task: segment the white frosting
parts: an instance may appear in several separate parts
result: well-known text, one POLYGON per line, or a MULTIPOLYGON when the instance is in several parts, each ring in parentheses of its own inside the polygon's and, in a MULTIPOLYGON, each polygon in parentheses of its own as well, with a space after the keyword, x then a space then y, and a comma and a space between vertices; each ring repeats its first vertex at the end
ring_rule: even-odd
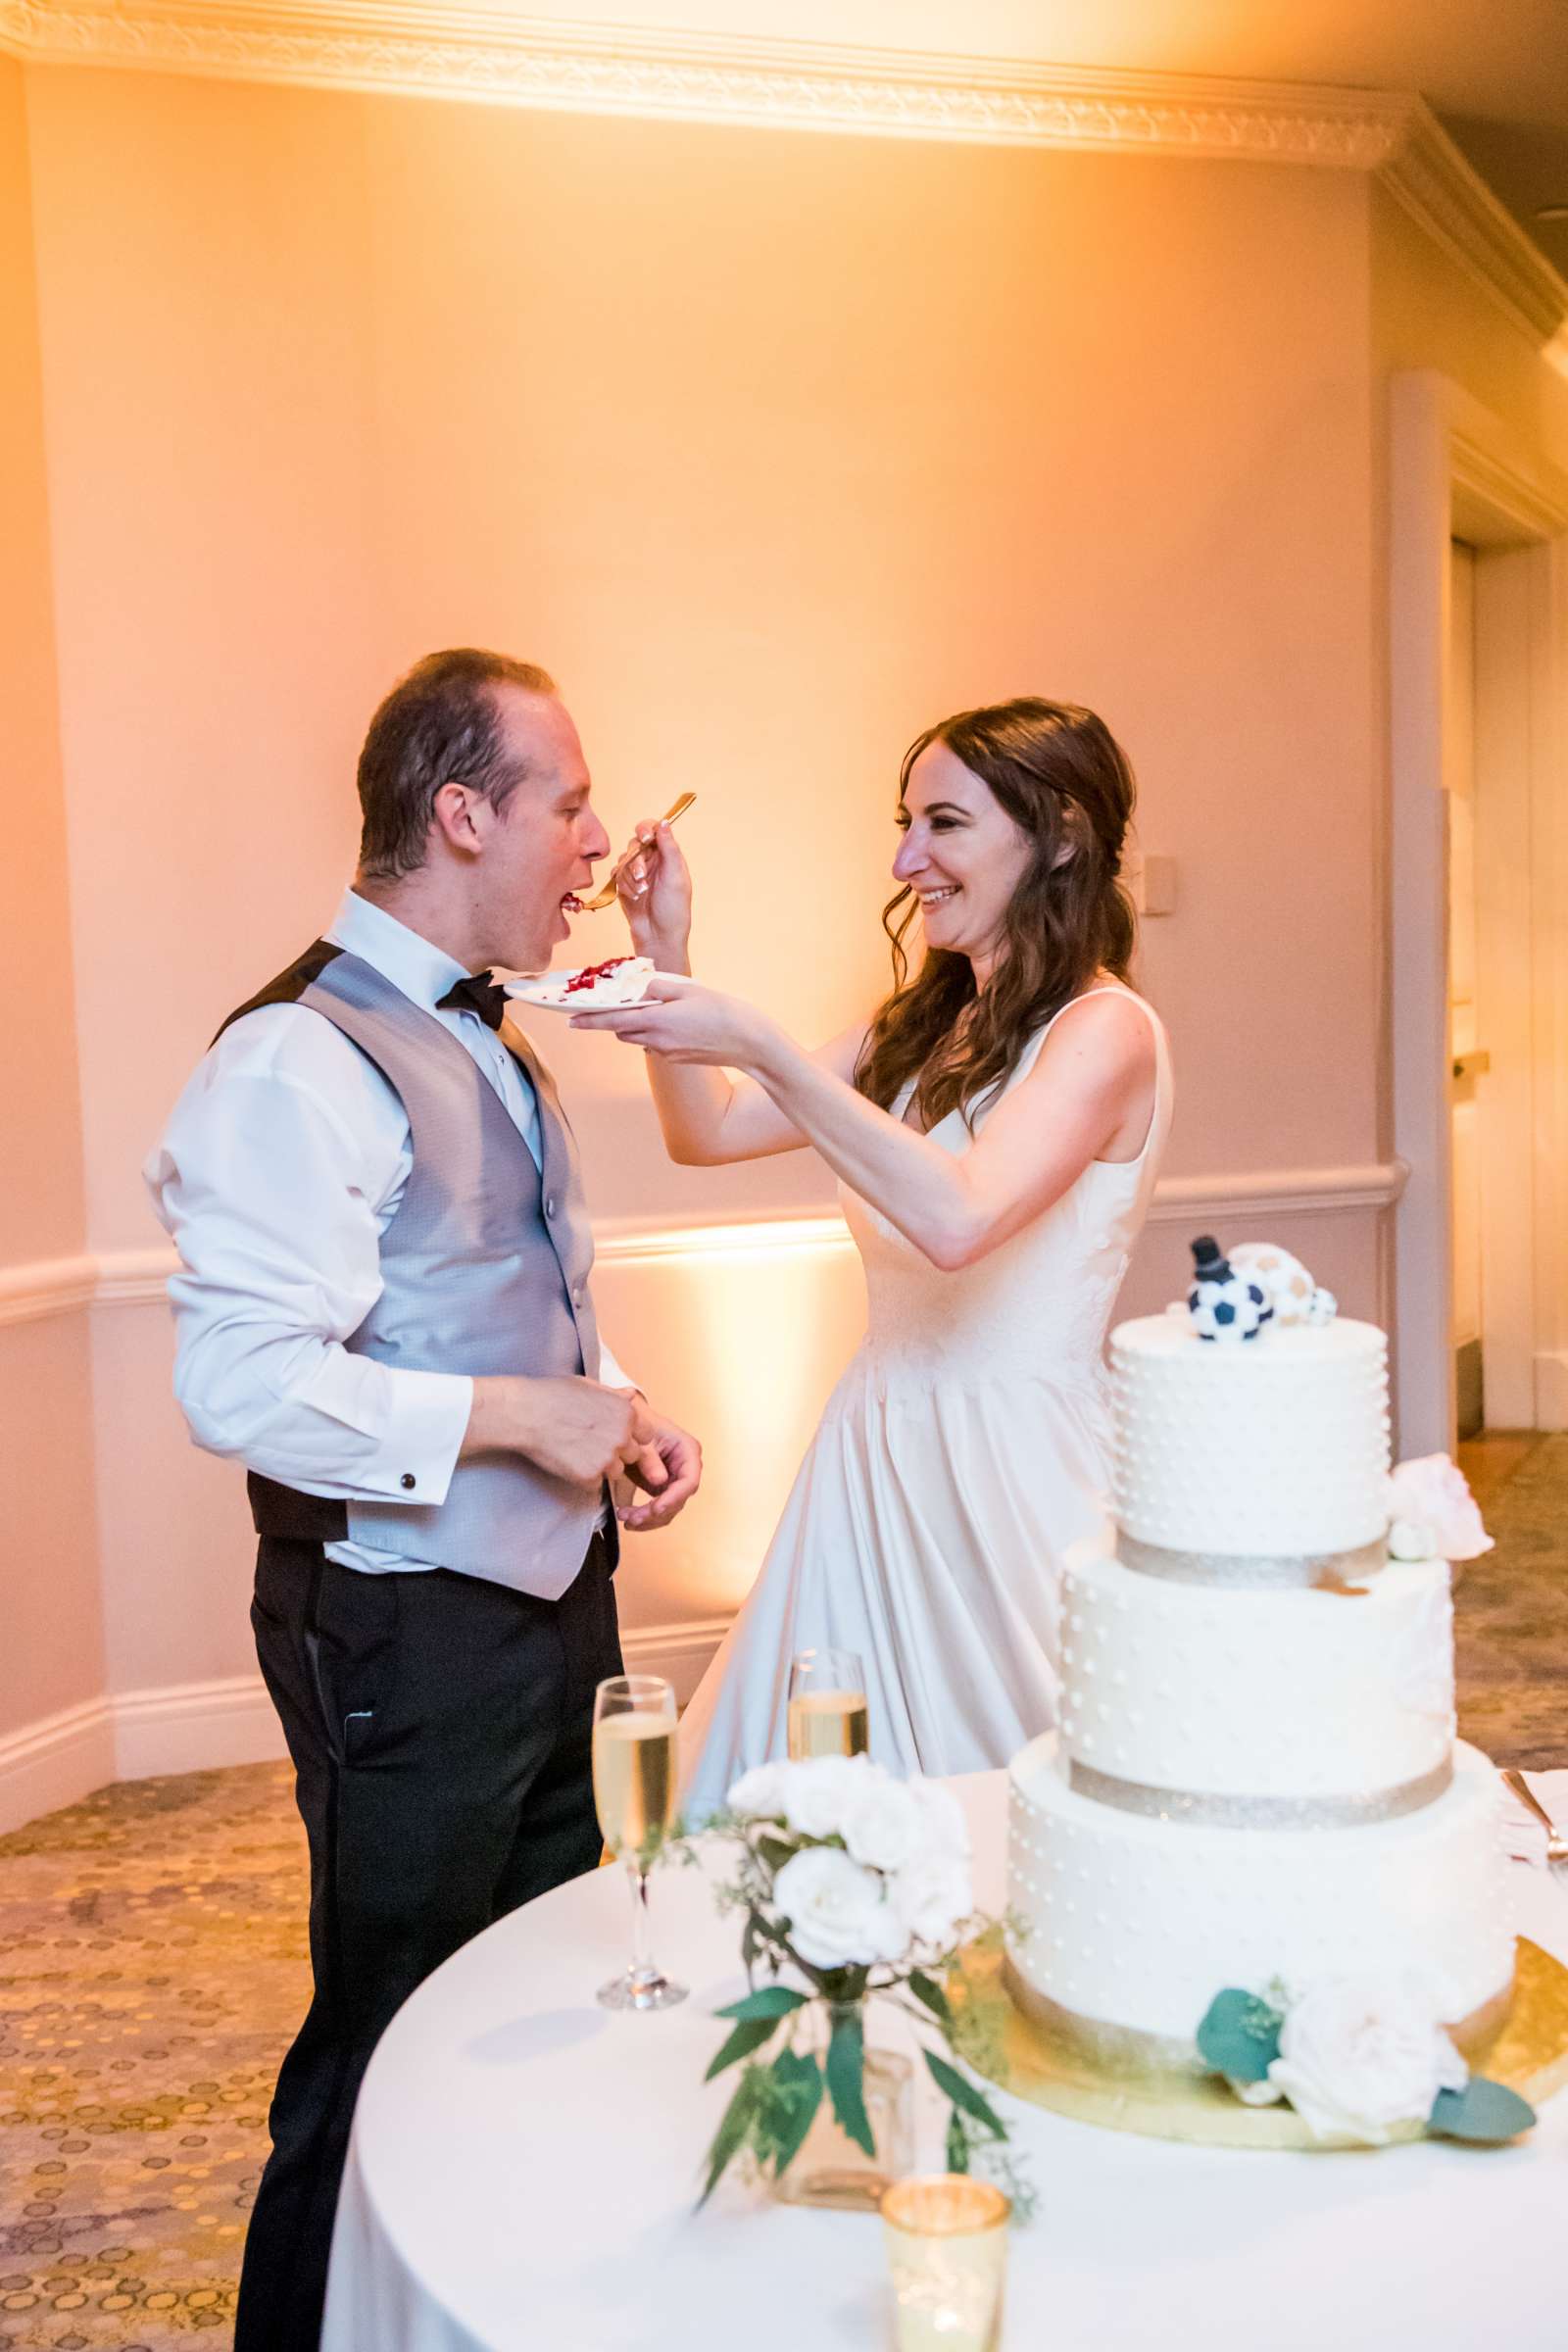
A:
POLYGON ((1462 1743, 1455 1749, 1455 1783, 1439 1800, 1398 1820, 1345 1829, 1259 1831, 1168 1824, 1093 1801, 1067 1788, 1055 1734, 1025 1748, 1010 1771, 1009 1904, 1024 1924, 1012 1954, 1031 1984, 1054 2002, 1087 2018, 1174 2039, 1192 2036, 1215 1992, 1232 1985, 1261 1990, 1277 1980, 1294 1992, 1318 1976, 1416 1969, 1437 1980, 1445 2015, 1455 2023, 1507 1989, 1515 1961, 1509 1868, 1498 1833, 1496 1780, 1489 1759, 1462 1743))
POLYGON ((1364 1596, 1308 1590, 1234 1591, 1136 1574, 1083 1544, 1069 1553, 1062 1586, 1063 1735, 1072 1758, 1104 1774, 1153 1788, 1246 1795, 1360 1796, 1423 1779, 1444 1765, 1453 1738, 1452 1632, 1447 1568, 1442 1563, 1390 1566, 1369 1579, 1364 1596))
POLYGON ((1163 1548, 1235 1554, 1303 1554, 1349 1550, 1383 1536, 1387 1523, 1383 1488, 1390 1460, 1385 1336, 1373 1326, 1343 1318, 1323 1328, 1265 1328, 1253 1341, 1202 1342, 1184 1313, 1123 1322, 1111 1337, 1116 1441, 1114 1498, 1117 1519, 1129 1534, 1163 1548))

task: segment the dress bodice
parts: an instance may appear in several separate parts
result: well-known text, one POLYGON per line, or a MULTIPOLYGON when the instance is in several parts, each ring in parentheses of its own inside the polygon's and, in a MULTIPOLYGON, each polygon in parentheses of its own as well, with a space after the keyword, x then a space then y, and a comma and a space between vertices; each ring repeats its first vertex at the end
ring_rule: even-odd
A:
MULTIPOLYGON (((1010 1239, 967 1267, 949 1272, 937 1267, 863 1198, 841 1185, 843 1209, 864 1265, 868 1301, 867 1335, 861 1354, 890 1373, 971 1386, 1015 1376, 1098 1388, 1106 1327, 1152 1192, 1171 1115, 1169 1052, 1161 1025, 1142 998, 1118 988, 1149 1016, 1154 1031, 1156 1067, 1154 1104, 1143 1150, 1130 1162, 1093 1161, 1060 1198, 1010 1239)), ((1000 1101, 1031 1072, 1051 1026, 1072 1008, 1069 1004, 1035 1033, 1007 1077, 974 1114, 977 1137, 1000 1101)), ((931 1140, 957 1157, 971 1148, 971 1134, 956 1108, 929 1130, 931 1140)), ((892 1106, 902 1116, 912 1085, 892 1106)))

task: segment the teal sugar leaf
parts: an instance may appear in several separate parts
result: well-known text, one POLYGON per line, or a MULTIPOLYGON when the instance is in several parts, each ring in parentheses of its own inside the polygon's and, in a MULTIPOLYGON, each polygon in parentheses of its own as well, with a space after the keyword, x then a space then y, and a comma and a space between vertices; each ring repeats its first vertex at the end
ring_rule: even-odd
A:
POLYGON ((1428 2129, 1431 2133, 1476 2144, 1500 2144, 1518 2136, 1536 2124, 1536 2112, 1526 2100, 1505 2085, 1485 2077, 1473 2077, 1462 2091, 1440 2090, 1429 2118, 1428 2129))
POLYGON ((1279 2054, 1279 2039, 1283 2019, 1281 2013, 1256 1995, 1235 1986, 1216 1994, 1197 2031, 1197 2047, 1209 2070, 1246 2082, 1265 2081, 1271 2064, 1279 2054))
POLYGON ((755 1990, 733 2003, 719 2009, 715 2014, 722 2018, 746 2022, 754 2022, 765 2019, 775 2022, 805 2004, 808 1996, 799 1991, 780 1984, 772 1984, 755 1990))
POLYGON ((849 2138, 869 2157, 875 2157, 875 2143, 863 2098, 863 2032, 860 2014, 857 2011, 835 2017, 827 2055, 826 2072, 835 2117, 849 2138))

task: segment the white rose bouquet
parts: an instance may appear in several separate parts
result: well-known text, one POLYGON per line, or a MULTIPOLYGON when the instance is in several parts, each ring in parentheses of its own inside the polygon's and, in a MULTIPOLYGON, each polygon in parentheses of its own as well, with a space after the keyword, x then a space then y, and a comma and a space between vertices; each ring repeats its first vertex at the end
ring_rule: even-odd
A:
POLYGON ((1249 2106, 1289 2100, 1315 2140, 1378 2146, 1419 2125, 1428 2134, 1493 2145, 1516 2136, 1536 2121, 1530 2105, 1502 2083, 1473 2076, 1441 2020, 1442 2003, 1424 1977, 1409 1972, 1387 1977, 1319 1979, 1293 1998, 1276 1986, 1265 1996, 1231 1987, 1217 1995, 1197 2031, 1200 2055, 1249 2106))
MULTIPOLYGON (((932 1781, 900 1782, 863 1756, 769 1763, 746 1773, 729 1791, 726 1811, 708 1827, 737 1847, 736 1876, 720 1889, 720 1904, 745 1913, 742 1952, 752 1989, 720 2012, 733 2029, 709 2069, 709 2080, 738 2063, 746 2067, 709 2153, 705 2202, 733 2158, 746 2152, 776 2179, 799 2152, 825 2096, 840 2128, 868 2157, 877 2154, 864 2097, 863 2006, 872 1995, 911 1996, 901 2005, 959 2058, 963 2022, 947 1989, 961 1944, 989 1927, 974 1915, 967 1830, 952 1792, 932 1781), (828 2012, 824 2056, 796 2042, 813 2007, 828 2012)), ((1004 2144, 1007 2128, 969 2076, 935 2049, 925 2048, 925 2064, 950 2104, 946 2158, 952 2171, 968 2170, 974 2150, 1004 2144)))

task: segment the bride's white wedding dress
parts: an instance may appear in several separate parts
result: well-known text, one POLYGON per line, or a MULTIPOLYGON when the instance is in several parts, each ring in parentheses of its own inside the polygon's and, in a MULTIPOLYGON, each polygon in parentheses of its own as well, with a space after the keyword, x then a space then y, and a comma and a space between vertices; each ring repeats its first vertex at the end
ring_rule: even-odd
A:
MULTIPOLYGON (((1000 1766, 1053 1720, 1057 1688, 1059 1561, 1069 1544, 1096 1531, 1104 1511, 1110 1460, 1102 1351, 1108 1319, 1150 1200, 1170 1118, 1171 1077, 1164 1030, 1144 1001, 1121 989, 1149 1016, 1156 1040, 1156 1086, 1150 1129, 1137 1159, 1093 1162, 1061 1198, 1012 1239, 961 1271, 941 1272, 858 1194, 841 1187, 844 1210, 865 1267, 869 1309, 866 1335, 828 1401, 752 1592, 686 1712, 681 1729, 683 1804, 695 1819, 715 1810, 741 1769, 785 1752, 789 1660, 801 1647, 828 1645, 856 1650, 865 1666, 872 1754, 900 1773, 954 1774, 1000 1766)), ((1031 1070, 1051 1023, 1044 1024, 975 1124, 1031 1070)), ((929 1130, 945 1151, 961 1155, 970 1138, 956 1110, 929 1130)))

